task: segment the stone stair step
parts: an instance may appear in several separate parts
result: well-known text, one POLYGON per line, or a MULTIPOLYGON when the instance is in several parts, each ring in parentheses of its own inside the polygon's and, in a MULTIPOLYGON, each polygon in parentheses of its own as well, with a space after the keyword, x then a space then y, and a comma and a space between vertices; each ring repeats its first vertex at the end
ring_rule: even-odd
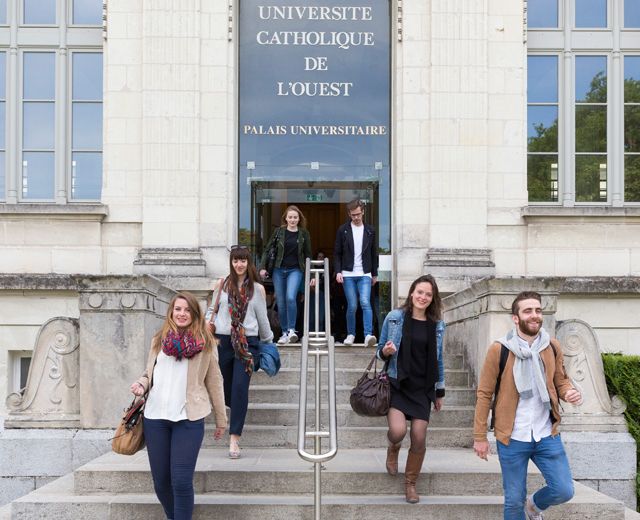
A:
MULTIPOLYGON (((375 520, 387 520, 391 518, 418 518, 428 520, 488 519, 502 517, 502 496, 484 494, 480 496, 460 495, 423 495, 419 504, 408 505, 401 494, 359 494, 347 495, 325 494, 322 503, 323 517, 339 520, 354 520, 364 518, 375 520)), ((73 495, 75 475, 69 474, 17 500, 12 503, 12 517, 17 520, 37 520, 41 519, 74 520, 82 519, 103 520, 145 520, 164 517, 154 493, 127 494, 73 495)), ((279 520, 285 518, 308 520, 313 518, 313 495, 236 494, 205 493, 196 495, 193 520, 216 518, 236 520, 257 517, 266 520, 279 520)), ((546 520, 624 520, 625 509, 622 503, 576 483, 576 494, 571 502, 554 508, 545 514, 546 520)))
MULTIPOLYGON (((234 493, 241 489, 245 494, 293 494, 313 492, 313 465, 301 459, 296 450, 243 448, 241 459, 228 460, 226 448, 201 449, 194 479, 195 493, 234 493)), ((488 463, 477 458, 470 449, 444 449, 428 451, 418 484, 419 493, 427 495, 471 495, 500 494, 502 489, 500 469, 496 459, 488 463)), ((339 450, 335 458, 324 464, 322 475, 323 494, 362 494, 363 490, 355 483, 367 481, 366 494, 402 494, 404 487, 402 476, 392 477, 385 472, 386 449, 366 449, 339 450)), ((75 470, 75 493, 81 495, 108 493, 154 493, 146 451, 130 457, 109 453, 75 470)), ((530 477, 532 486, 541 485, 541 477, 533 468, 530 477)), ((407 449, 401 451, 399 459, 400 472, 404 472, 407 449)))
MULTIPOLYGON (((374 353, 376 349, 360 347, 342 347, 336 346, 335 351, 335 362, 336 368, 357 368, 364 370, 374 353)), ((287 345, 279 347, 282 368, 300 368, 300 345, 287 345)), ((445 369, 456 369, 460 370, 464 368, 464 357, 460 354, 449 354, 445 349, 444 361, 445 365, 445 369)))
MULTIPOLYGON (((260 370, 252 376, 252 384, 260 384, 262 385, 275 384, 281 385, 286 384, 300 384, 300 368, 281 368, 276 377, 269 377, 264 371, 260 370)), ((366 365, 360 368, 342 368, 336 367, 335 378, 336 385, 354 385, 362 375, 366 365)), ((468 371, 460 369, 445 369, 445 380, 447 385, 454 386, 467 386, 469 379, 468 371)), ((315 371, 311 365, 308 371, 308 384, 312 384, 315 380, 315 371)), ((324 367, 321 371, 321 379, 324 385, 328 380, 327 371, 324 367)))
MULTIPOLYGON (((299 384, 268 384, 256 383, 252 382, 249 388, 249 403, 298 403, 299 399, 299 384)), ((467 387, 457 387, 447 385, 445 403, 445 407, 456 406, 474 406, 476 397, 475 390, 467 387)), ((337 404, 349 404, 349 395, 354 385, 336 385, 336 400, 337 404)), ((309 385, 307 389, 308 401, 314 400, 315 385, 309 385)), ((327 403, 327 392, 326 387, 323 387, 322 394, 322 402, 327 403)))
MULTIPOLYGON (((259 425, 273 425, 298 426, 298 403, 250 403, 246 419, 246 424, 259 425)), ((475 409, 471 406, 452 406, 444 408, 439 412, 432 412, 430 424, 439 427, 471 427, 475 409)), ((337 426, 383 426, 387 424, 386 417, 365 417, 357 415, 351 408, 349 404, 337 404, 337 426)), ((322 408, 321 417, 328 425, 328 418, 326 407, 322 408)), ((308 410, 307 415, 309 421, 313 420, 313 412, 308 410)))
MULTIPOLYGON (((246 424, 243 431, 242 440, 242 445, 248 447, 284 447, 293 448, 297 447, 297 426, 271 426, 246 424)), ((362 448, 386 448, 387 443, 386 438, 387 426, 345 426, 338 428, 338 441, 341 449, 362 448)), ((469 447, 473 446, 473 438, 471 429, 467 427, 463 428, 449 428, 429 427, 427 434, 427 446, 435 448, 469 447)), ((208 425, 202 446, 207 447, 218 446, 213 439, 213 427, 208 425)))

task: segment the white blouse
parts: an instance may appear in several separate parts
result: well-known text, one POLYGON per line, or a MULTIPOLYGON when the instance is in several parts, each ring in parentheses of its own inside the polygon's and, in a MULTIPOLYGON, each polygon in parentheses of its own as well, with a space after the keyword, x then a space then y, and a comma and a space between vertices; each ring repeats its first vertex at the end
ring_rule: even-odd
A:
POLYGON ((186 406, 187 377, 188 369, 188 359, 184 358, 179 362, 174 356, 168 356, 160 350, 153 372, 152 386, 145 407, 144 416, 149 419, 162 419, 176 422, 182 420, 187 419, 186 406))

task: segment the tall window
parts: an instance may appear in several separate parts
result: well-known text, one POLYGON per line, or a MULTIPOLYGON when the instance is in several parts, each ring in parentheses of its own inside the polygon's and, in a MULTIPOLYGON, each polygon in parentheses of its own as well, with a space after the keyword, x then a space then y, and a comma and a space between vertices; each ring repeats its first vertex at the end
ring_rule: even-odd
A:
POLYGON ((102 181, 102 55, 98 53, 78 53, 73 53, 72 118, 72 162, 71 195, 73 199, 99 199, 102 181))
POLYGON ((0 201, 7 203, 58 203, 93 201, 100 199, 102 176, 102 0, 15 0, 7 10, 7 0, 0 0, 0 201), (9 52, 9 48, 17 48, 17 52, 9 52), (67 33, 61 38, 61 29, 67 33))
POLYGON ((24 52, 23 57, 23 124, 22 141, 23 145, 22 158, 22 199, 54 199, 55 186, 55 52, 24 52))
POLYGON ((636 89, 636 83, 640 81, 640 2, 635 0, 528 0, 528 153, 528 179, 529 201, 533 203, 556 203, 568 206, 583 204, 621 205, 640 202, 640 143, 635 138, 640 120, 640 88, 636 89))

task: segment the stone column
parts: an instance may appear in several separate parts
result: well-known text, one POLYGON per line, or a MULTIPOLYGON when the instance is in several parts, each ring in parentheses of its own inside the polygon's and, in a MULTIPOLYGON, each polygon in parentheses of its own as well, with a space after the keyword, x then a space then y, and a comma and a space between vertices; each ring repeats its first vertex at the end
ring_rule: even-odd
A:
POLYGON ((159 328, 165 315, 169 300, 175 294, 152 276, 137 277, 88 277, 80 279, 80 422, 82 428, 115 428, 123 410, 132 397, 128 387, 144 370, 152 336, 159 328))

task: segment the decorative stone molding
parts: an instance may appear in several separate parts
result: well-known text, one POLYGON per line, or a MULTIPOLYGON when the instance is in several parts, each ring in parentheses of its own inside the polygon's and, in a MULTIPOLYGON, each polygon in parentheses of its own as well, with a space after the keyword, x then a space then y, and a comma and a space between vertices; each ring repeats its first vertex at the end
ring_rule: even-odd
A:
POLYGON ((201 250, 196 248, 144 248, 139 250, 137 259, 135 260, 133 269, 135 274, 150 274, 158 276, 193 276, 204 277, 206 274, 206 263, 202 256, 201 250))
POLYGON ((438 281, 441 292, 455 292, 465 289, 474 281, 487 277, 495 275, 495 265, 491 258, 491 249, 454 249, 432 248, 427 251, 422 271, 426 274, 432 274, 438 281))
POLYGON ((93 221, 102 222, 108 215, 108 206, 101 204, 62 204, 30 203, 10 204, 4 203, 0 205, 0 220, 45 220, 49 221, 54 220, 93 221))
POLYGON ((79 426, 80 412, 79 387, 79 328, 77 320, 63 317, 49 319, 42 327, 36 341, 26 386, 21 392, 10 394, 5 401, 10 414, 5 423, 6 428, 34 428, 75 427, 79 426))
POLYGON ((588 324, 578 319, 572 319, 557 323, 556 335, 562 347, 566 372, 573 382, 580 390, 583 396, 583 403, 578 406, 561 401, 564 429, 598 431, 626 431, 625 419, 622 415, 626 408, 625 404, 616 396, 609 398, 599 346, 596 334, 588 324))

